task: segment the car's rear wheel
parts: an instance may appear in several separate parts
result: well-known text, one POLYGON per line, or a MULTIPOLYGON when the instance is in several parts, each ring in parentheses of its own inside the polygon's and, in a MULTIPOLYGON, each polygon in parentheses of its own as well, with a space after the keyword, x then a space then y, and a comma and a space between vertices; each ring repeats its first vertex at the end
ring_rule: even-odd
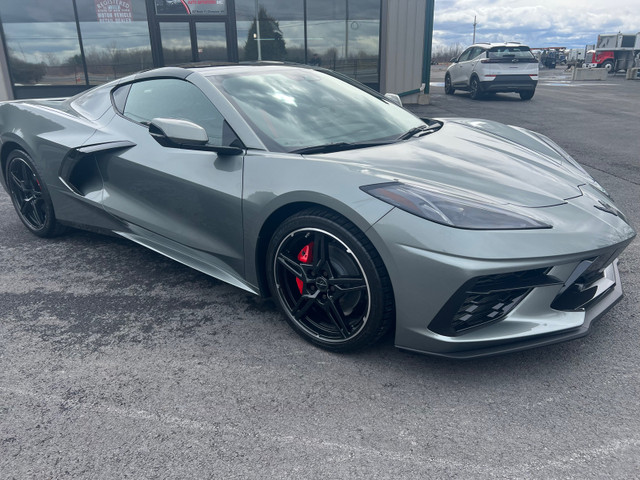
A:
POLYGON ((367 238, 352 224, 338 215, 319 209, 311 209, 299 213, 284 221, 274 234, 270 242, 267 257, 267 273, 270 290, 294 330, 308 341, 326 349, 334 351, 348 351, 374 344, 387 332, 393 323, 394 307, 390 279, 379 256, 367 238))
POLYGON ((521 100, 526 101, 524 100, 529 100, 534 97, 535 90, 528 90, 526 91, 520 91, 519 93, 521 100))
POLYGON ((5 178, 12 201, 18 215, 23 224, 34 234, 41 237, 52 237, 60 234, 66 229, 56 221, 52 202, 46 186, 38 174, 33 162, 27 153, 21 150, 14 150, 9 154, 6 167, 5 178))
POLYGON ((450 76, 451 75, 447 74, 445 75, 444 88, 445 94, 449 95, 453 95, 455 91, 455 88, 453 88, 450 76))
POLYGON ((478 79, 476 76, 472 76, 470 80, 470 85, 469 89, 470 93, 470 98, 474 100, 476 100, 480 98, 482 94, 480 84, 478 79))

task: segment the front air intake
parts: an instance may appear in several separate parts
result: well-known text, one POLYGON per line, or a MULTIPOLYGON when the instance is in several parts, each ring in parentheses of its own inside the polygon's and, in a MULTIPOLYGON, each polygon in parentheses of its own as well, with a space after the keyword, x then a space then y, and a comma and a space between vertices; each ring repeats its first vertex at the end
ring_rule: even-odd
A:
POLYGON ((555 277, 548 275, 549 268, 538 269, 478 277, 466 283, 452 297, 436 316, 429 326, 430 330, 442 335, 451 336, 461 335, 471 330, 497 322, 509 314, 534 288, 562 284, 563 282, 555 277))

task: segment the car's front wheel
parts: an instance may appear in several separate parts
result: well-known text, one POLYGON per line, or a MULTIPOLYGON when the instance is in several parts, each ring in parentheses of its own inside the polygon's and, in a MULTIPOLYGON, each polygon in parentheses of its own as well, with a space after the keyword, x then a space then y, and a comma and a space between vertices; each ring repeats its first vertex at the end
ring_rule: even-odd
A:
POLYGON ((65 227, 59 224, 55 217, 53 205, 46 186, 38 174, 33 162, 27 153, 21 150, 13 150, 8 157, 5 174, 6 183, 15 209, 22 223, 34 234, 41 237, 52 237, 58 235, 64 231, 65 227))
POLYGON ((611 60, 605 60, 607 61, 603 62, 602 67, 603 68, 607 71, 608 74, 612 74, 615 73, 614 68, 614 62, 611 60))
POLYGON ((453 95, 455 91, 455 88, 453 88, 450 75, 446 74, 445 76, 444 87, 445 94, 449 95, 453 95))
POLYGON ((308 341, 326 349, 334 351, 348 351, 374 344, 387 332, 393 323, 394 313, 393 295, 389 277, 379 256, 371 244, 359 229, 339 215, 320 209, 309 209, 286 219, 273 235, 268 248, 267 259, 267 274, 270 291, 285 314, 288 322, 296 332, 308 341))

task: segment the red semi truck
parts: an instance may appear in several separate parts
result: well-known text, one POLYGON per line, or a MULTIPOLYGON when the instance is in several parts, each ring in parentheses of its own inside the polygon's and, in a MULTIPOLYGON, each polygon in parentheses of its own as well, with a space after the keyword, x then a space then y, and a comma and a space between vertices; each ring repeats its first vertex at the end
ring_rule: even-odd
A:
POLYGON ((585 58, 585 66, 592 68, 604 68, 610 73, 614 73, 619 70, 626 70, 638 65, 640 61, 640 32, 635 34, 613 34, 599 35, 595 50, 591 54, 591 58, 585 58))

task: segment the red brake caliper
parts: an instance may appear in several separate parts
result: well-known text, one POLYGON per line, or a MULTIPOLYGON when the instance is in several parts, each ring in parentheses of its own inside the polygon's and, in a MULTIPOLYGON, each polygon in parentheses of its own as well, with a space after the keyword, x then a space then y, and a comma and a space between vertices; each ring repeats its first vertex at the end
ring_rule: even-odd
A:
MULTIPOLYGON (((302 248, 297 257, 300 262, 307 264, 312 262, 312 257, 313 241, 302 248)), ((303 282, 300 278, 296 278, 296 282, 301 295, 303 292, 303 282)))

